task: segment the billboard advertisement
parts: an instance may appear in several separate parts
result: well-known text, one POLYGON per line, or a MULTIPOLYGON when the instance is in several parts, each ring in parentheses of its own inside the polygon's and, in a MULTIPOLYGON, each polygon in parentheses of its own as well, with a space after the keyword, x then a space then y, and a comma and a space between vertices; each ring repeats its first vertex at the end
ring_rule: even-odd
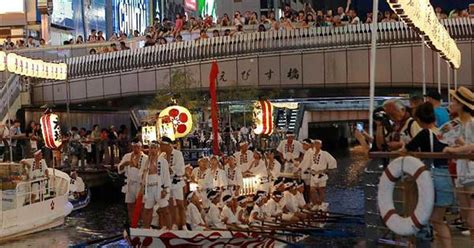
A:
POLYGON ((133 30, 137 30, 141 32, 144 32, 149 24, 149 0, 113 0, 113 12, 114 32, 122 31, 128 34, 133 33, 133 30))
POLYGON ((216 8, 216 0, 198 0, 198 14, 203 17, 204 17, 207 15, 212 16, 215 21, 217 19, 216 8))

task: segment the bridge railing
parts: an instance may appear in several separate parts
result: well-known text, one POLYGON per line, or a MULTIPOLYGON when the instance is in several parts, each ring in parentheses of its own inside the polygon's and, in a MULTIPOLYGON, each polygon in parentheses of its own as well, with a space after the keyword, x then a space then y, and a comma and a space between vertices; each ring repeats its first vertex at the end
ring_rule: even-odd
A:
MULTIPOLYGON (((307 29, 299 29, 275 31, 245 33, 232 36, 223 36, 200 40, 191 40, 147 47, 140 49, 132 49, 115 52, 70 58, 65 60, 69 67, 69 78, 91 76, 149 67, 170 65, 174 64, 247 54, 271 52, 282 50, 325 48, 336 48, 352 46, 366 46, 370 44, 371 36, 371 24, 360 24, 340 27, 322 27, 307 29)), ((399 44, 416 42, 422 40, 415 32, 405 24, 401 22, 378 23, 379 35, 377 44, 399 44)), ((442 21, 454 39, 472 39, 474 32, 474 20, 467 18, 451 19, 442 21)))

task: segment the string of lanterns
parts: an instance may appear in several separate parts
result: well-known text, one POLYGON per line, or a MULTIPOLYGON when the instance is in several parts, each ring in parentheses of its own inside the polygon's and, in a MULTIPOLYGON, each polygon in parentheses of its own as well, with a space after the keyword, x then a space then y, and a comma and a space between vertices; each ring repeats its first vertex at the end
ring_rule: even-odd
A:
POLYGON ((54 63, 46 62, 42 60, 38 60, 25 57, 18 55, 14 53, 6 53, 0 50, 0 72, 7 70, 12 73, 24 76, 31 77, 46 79, 57 80, 67 80, 67 64, 63 63, 54 63))

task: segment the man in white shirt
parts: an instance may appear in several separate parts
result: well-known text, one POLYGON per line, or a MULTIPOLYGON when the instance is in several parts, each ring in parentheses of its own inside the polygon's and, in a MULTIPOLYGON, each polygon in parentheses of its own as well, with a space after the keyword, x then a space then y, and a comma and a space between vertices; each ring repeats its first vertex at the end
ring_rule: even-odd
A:
POLYGON ((255 151, 253 155, 253 159, 250 165, 248 170, 244 172, 243 173, 244 176, 256 176, 258 177, 260 181, 258 185, 257 184, 257 189, 260 190, 264 191, 268 193, 270 192, 271 183, 268 176, 268 173, 265 162, 262 158, 262 153, 259 151, 255 151))
POLYGON ((322 144, 322 140, 315 140, 314 148, 307 151, 311 153, 311 191, 310 196, 312 197, 311 202, 314 206, 318 206, 323 209, 327 208, 327 203, 324 202, 325 198, 325 190, 328 177, 325 172, 331 169, 337 169, 337 162, 332 155, 325 151, 321 150, 322 144))
POLYGON ((235 196, 239 196, 240 192, 240 190, 243 186, 243 178, 242 173, 240 169, 237 165, 235 157, 232 155, 228 157, 226 166, 225 167, 225 172, 227 177, 228 187, 228 193, 231 195, 235 196))
POLYGON ((305 192, 304 190, 305 195, 304 195, 306 199, 309 199, 310 186, 311 176, 311 171, 312 157, 313 153, 311 151, 313 147, 313 141, 310 139, 304 139, 302 143, 304 151, 305 151, 304 154, 303 159, 301 163, 297 172, 298 174, 304 182, 305 186, 305 192))
POLYGON ((253 155, 252 151, 248 150, 248 142, 246 141, 240 143, 240 151, 235 153, 234 155, 238 166, 242 172, 247 171, 251 161, 252 161, 253 157, 253 155))
POLYGON ((140 174, 142 174, 145 181, 144 184, 145 189, 144 192, 144 205, 143 222, 144 228, 149 228, 151 224, 154 206, 158 204, 159 206, 158 212, 161 228, 165 227, 170 228, 169 214, 164 214, 168 212, 168 200, 170 193, 170 178, 168 164, 165 158, 165 154, 160 152, 157 142, 152 142, 149 147, 149 156, 146 161, 145 166, 141 168, 140 174))
POLYGON ((197 195, 194 191, 192 191, 188 193, 187 198, 188 206, 187 204, 186 215, 186 223, 190 225, 192 231, 203 231, 208 229, 207 225, 204 221, 202 217, 200 212, 201 204, 197 195))
POLYGON ((131 145, 132 145, 132 152, 125 154, 120 163, 117 165, 119 174, 125 173, 127 180, 126 179, 127 184, 122 188, 122 192, 126 194, 125 197, 125 202, 127 206, 130 222, 132 222, 133 213, 136 199, 140 190, 140 186, 142 179, 140 173, 141 168, 146 166, 146 162, 149 157, 142 152, 142 144, 138 140, 134 140, 131 145))
POLYGON ((218 189, 221 193, 226 189, 228 185, 227 178, 225 171, 219 168, 219 163, 217 157, 212 157, 211 160, 211 167, 209 171, 209 173, 212 179, 212 188, 214 189, 218 189))
POLYGON ((299 164, 303 151, 302 145, 299 141, 295 140, 294 139, 295 135, 291 132, 287 132, 286 137, 288 138, 285 140, 281 141, 277 149, 281 157, 284 168, 284 172, 287 173, 294 173, 295 171, 295 164, 299 164))
POLYGON ((287 206, 287 200, 281 200, 285 197, 283 193, 279 191, 274 191, 272 194, 272 199, 269 200, 266 205, 267 208, 266 208, 271 217, 275 217, 276 219, 280 219, 285 221, 289 221, 296 222, 299 220, 295 215, 294 213, 290 212, 287 206))
POLYGON ((221 218, 224 223, 228 225, 237 225, 241 223, 238 220, 236 214, 238 214, 232 210, 237 208, 236 207, 236 201, 234 197, 230 195, 225 195, 222 199, 222 201, 224 205, 221 212, 221 218))
POLYGON ((265 153, 266 159, 266 163, 268 174, 269 180, 271 184, 278 178, 280 177, 281 173, 281 165, 274 157, 274 152, 267 152, 265 153))
POLYGON ((206 219, 209 226, 215 228, 221 229, 226 228, 226 227, 222 221, 221 216, 221 212, 218 207, 217 205, 220 201, 220 193, 217 191, 212 190, 214 191, 210 191, 207 195, 207 197, 211 202, 209 208, 209 210, 206 216, 206 219))
POLYGON ((74 169, 71 173, 70 178, 71 178, 70 183, 70 191, 73 195, 75 199, 78 199, 81 195, 85 194, 85 185, 81 177, 78 176, 76 171, 74 169))
POLYGON ((243 141, 248 140, 249 129, 246 126, 242 126, 239 132, 240 138, 239 136, 239 141, 243 141))
POLYGON ((249 200, 247 197, 247 196, 242 195, 238 197, 237 198, 237 205, 238 203, 236 214, 237 217, 239 222, 244 224, 248 224, 249 218, 247 211, 247 205, 249 200))
POLYGON ((297 184, 293 182, 287 189, 284 193, 283 195, 285 202, 285 206, 289 213, 293 214, 299 220, 305 220, 308 216, 300 211, 302 210, 299 206, 298 198, 297 195, 298 195, 297 184))
POLYGON ((258 195, 258 194, 253 197, 254 206, 249 216, 249 223, 252 225, 260 225, 262 221, 266 221, 265 220, 268 215, 268 212, 266 212, 263 206, 267 203, 267 197, 263 195, 258 195))
POLYGON ((34 154, 34 158, 20 160, 20 164, 24 165, 29 172, 28 176, 29 180, 36 180, 35 182, 31 183, 31 195, 30 202, 33 203, 36 201, 37 195, 41 201, 41 199, 45 193, 46 183, 42 181, 36 179, 46 178, 45 179, 49 177, 48 167, 43 157, 41 150, 37 150, 34 154))
POLYGON ((166 153, 166 158, 168 162, 170 170, 170 176, 172 181, 171 186, 171 193, 169 202, 172 218, 173 223, 177 228, 186 230, 185 221, 184 191, 185 181, 184 182, 185 167, 184 158, 182 152, 178 150, 173 148, 171 139, 167 137, 163 137, 160 143, 160 147, 162 152, 166 153))

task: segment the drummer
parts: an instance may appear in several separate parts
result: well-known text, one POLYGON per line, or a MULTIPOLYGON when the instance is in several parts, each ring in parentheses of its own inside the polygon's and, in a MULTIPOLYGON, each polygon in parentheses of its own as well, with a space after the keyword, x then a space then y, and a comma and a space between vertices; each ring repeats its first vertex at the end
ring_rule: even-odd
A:
POLYGON ((227 190, 230 195, 235 196, 239 196, 240 190, 243 186, 243 178, 242 173, 240 169, 237 165, 235 157, 232 155, 227 158, 227 162, 225 167, 225 171, 227 178, 228 186, 227 190))
POLYGON ((48 167, 46 163, 47 162, 43 159, 43 155, 41 150, 37 150, 34 154, 34 158, 20 160, 20 164, 24 165, 27 169, 29 171, 28 176, 30 181, 37 180, 31 184, 31 197, 30 199, 31 203, 36 202, 36 198, 39 194, 40 198, 41 198, 45 192, 46 185, 41 181, 36 179, 45 178, 43 177, 49 178, 48 167))
POLYGON ((281 141, 277 149, 281 157, 284 168, 284 173, 293 173, 297 170, 294 167, 301 161, 303 152, 302 144, 298 141, 294 139, 295 135, 289 130, 286 134, 287 139, 281 141))
POLYGON ((260 182, 257 187, 258 190, 260 190, 264 191, 268 193, 270 192, 271 183, 269 179, 268 174, 267 168, 265 164, 265 162, 262 158, 262 153, 259 151, 255 151, 253 155, 253 159, 248 170, 244 172, 244 176, 255 176, 259 178, 260 182))
POLYGON ((247 149, 249 145, 247 141, 242 141, 244 142, 240 142, 239 147, 240 145, 240 150, 234 154, 238 166, 242 172, 247 171, 253 158, 253 152, 247 149))
POLYGON ((146 166, 146 162, 149 157, 142 152, 142 144, 138 140, 134 140, 131 145, 132 145, 132 152, 124 155, 120 163, 117 165, 119 174, 125 173, 127 178, 126 180, 127 184, 122 188, 122 192, 126 194, 125 197, 125 202, 127 206, 130 222, 132 222, 132 218, 136 199, 138 195, 140 188, 140 180, 141 182, 140 172, 141 168, 146 166))

